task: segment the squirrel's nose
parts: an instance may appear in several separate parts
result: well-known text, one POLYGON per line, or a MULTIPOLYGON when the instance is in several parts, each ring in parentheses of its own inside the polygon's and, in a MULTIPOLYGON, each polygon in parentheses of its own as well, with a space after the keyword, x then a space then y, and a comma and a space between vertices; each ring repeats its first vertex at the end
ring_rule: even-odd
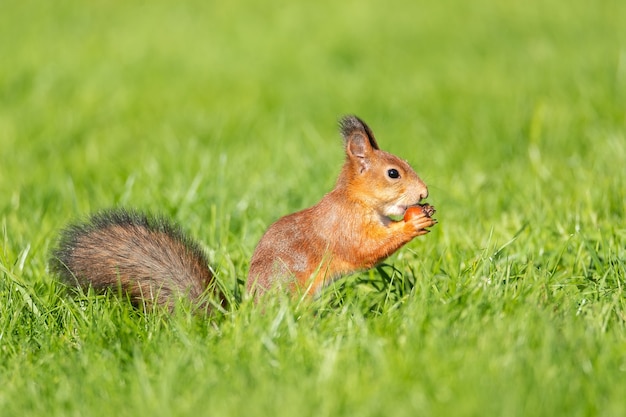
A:
POLYGON ((425 188, 424 189, 420 194, 420 200, 426 199, 427 198, 429 193, 428 194, 428 190, 429 189, 425 188))

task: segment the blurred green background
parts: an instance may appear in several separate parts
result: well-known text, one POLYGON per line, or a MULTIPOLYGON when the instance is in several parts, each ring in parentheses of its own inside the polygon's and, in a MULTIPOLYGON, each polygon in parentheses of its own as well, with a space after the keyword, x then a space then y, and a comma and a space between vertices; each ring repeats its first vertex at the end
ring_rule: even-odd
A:
POLYGON ((626 303, 624 295, 626 252, 626 2, 618 0, 528 1, 276 1, 8 1, 0 2, 0 304, 1 406, 8 414, 93 415, 116 413, 164 415, 231 414, 302 415, 623 415, 626 303), (224 285, 239 292, 253 248, 267 226, 281 216, 315 203, 332 187, 344 156, 335 122, 346 113, 358 114, 372 127, 382 148, 407 159, 428 185, 439 223, 430 235, 416 240, 389 260, 410 285, 394 294, 370 287, 385 271, 357 274, 337 289, 347 300, 327 316, 302 318, 297 302, 268 306, 264 316, 244 302, 243 310, 201 330, 192 322, 144 317, 115 305, 71 303, 47 271, 47 257, 60 227, 99 209, 118 205, 170 215, 205 246, 224 285), (277 318, 290 317, 303 334, 290 340, 293 329, 277 318), (283 335, 267 346, 267 328, 283 335), (323 361, 333 354, 341 360, 332 368, 323 361), (384 300, 375 308, 362 310, 371 299, 384 300), (318 395, 297 392, 299 383, 318 395), (223 377, 225 387, 217 389, 216 375, 223 377), (159 385, 164 378, 174 378, 172 385, 159 385), (99 395, 107 391, 108 407, 99 395))

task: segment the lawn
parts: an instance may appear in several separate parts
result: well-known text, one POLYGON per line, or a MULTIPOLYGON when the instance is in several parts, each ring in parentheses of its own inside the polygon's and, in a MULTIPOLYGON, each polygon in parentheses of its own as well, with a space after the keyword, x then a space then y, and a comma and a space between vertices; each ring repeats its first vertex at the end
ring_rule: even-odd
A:
POLYGON ((75 1, 9 0, 2 3, 0 19, 0 412, 2 416, 574 416, 626 416, 626 1, 478 1, 262 2, 75 1), (243 296, 243 284, 254 247, 269 224, 281 216, 316 203, 333 185, 344 157, 336 120, 351 112, 363 118, 374 131, 381 147, 408 160, 428 185, 439 223, 430 234, 414 240, 376 269, 341 279, 312 301, 275 294, 261 308, 243 296), (184 303, 175 314, 135 310, 122 298, 92 294, 72 294, 46 267, 59 230, 68 223, 109 207, 130 207, 171 217, 204 246, 219 279, 235 303, 232 310, 211 320, 191 314, 184 303))

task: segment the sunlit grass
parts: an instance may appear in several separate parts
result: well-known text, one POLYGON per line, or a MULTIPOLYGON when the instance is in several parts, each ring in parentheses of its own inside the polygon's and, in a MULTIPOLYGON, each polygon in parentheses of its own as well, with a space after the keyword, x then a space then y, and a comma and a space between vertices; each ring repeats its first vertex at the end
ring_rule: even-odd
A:
POLYGON ((0 19, 0 335, 0 415, 175 415, 550 416, 625 415, 626 367, 626 112, 626 8, 620 1, 581 2, 414 2, 395 0, 388 2, 253 3, 240 1, 213 3, 54 2, 29 1, 4 3, 0 19), (267 226, 278 217, 315 203, 333 184, 344 156, 335 122, 345 113, 357 113, 373 128, 381 147, 409 160, 428 185, 439 223, 429 235, 416 239, 378 268, 340 280, 313 301, 273 294, 259 308, 243 296, 243 283, 254 246, 267 226), (136 311, 123 298, 72 293, 47 272, 47 259, 60 227, 95 210, 117 205, 169 215, 205 247, 222 284, 231 292, 237 307, 210 322, 191 313, 185 304, 173 317, 162 311, 136 311))

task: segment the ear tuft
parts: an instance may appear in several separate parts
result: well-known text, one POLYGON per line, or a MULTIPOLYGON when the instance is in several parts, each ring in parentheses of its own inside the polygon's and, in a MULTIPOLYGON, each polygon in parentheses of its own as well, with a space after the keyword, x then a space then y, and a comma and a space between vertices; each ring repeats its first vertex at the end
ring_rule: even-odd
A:
POLYGON ((379 147, 376 141, 373 133, 366 123, 361 120, 361 119, 354 115, 349 115, 342 118, 339 123, 340 131, 346 144, 353 135, 358 134, 362 134, 367 138, 372 149, 379 150, 379 147))

